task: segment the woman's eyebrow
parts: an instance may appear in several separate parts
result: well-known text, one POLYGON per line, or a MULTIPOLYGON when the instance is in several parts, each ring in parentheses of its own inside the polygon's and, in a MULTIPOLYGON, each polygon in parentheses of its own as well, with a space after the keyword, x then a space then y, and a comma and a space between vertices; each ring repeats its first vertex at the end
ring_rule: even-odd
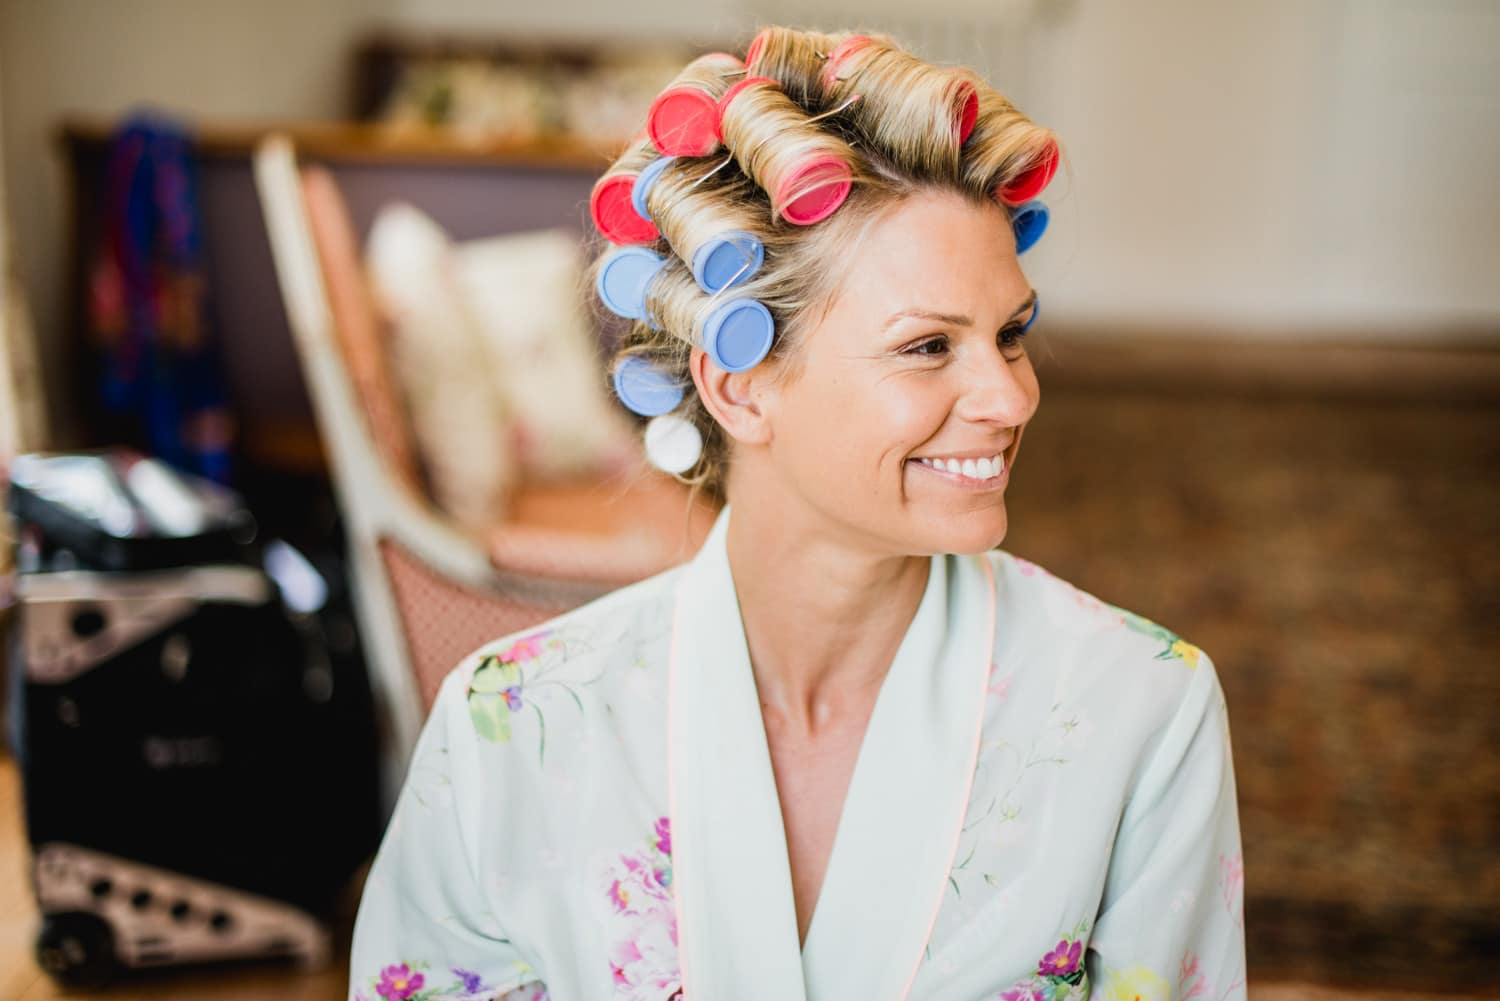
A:
MULTIPOLYGON (((921 319, 953 326, 972 326, 974 322, 971 317, 961 314, 954 314, 918 308, 912 308, 892 314, 881 327, 882 332, 888 329, 902 319, 921 319)), ((1038 296, 1033 288, 1028 297, 1011 315, 1008 319, 1014 319, 1033 306, 1038 296)))
POLYGON ((945 313, 918 308, 914 308, 901 311, 891 315, 882 326, 882 332, 888 329, 900 320, 909 318, 927 320, 953 326, 972 326, 973 319, 965 315, 945 313))

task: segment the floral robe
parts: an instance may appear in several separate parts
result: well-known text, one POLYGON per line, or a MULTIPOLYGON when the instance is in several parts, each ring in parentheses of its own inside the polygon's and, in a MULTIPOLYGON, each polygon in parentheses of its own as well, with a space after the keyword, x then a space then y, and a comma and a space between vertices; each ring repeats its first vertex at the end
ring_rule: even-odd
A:
POLYGON ((1243 873, 1226 709, 1214 666, 1205 652, 1150 621, 1101 601, 1009 553, 933 557, 926 591, 882 687, 863 742, 806 942, 799 944, 781 814, 725 544, 727 509, 695 560, 469 655, 446 679, 413 755, 405 785, 367 884, 354 935, 351 998, 360 1001, 535 1001, 737 1001, 898 1001, 1161 1001, 1244 999, 1243 873))

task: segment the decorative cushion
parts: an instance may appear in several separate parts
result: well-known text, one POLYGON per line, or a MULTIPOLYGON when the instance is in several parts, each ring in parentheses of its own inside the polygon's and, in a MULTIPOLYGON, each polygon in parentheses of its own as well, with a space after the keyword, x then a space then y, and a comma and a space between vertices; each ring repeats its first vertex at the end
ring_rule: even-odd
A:
POLYGON ((610 401, 597 338, 583 307, 584 259, 577 237, 561 228, 511 234, 459 244, 453 251, 453 273, 477 332, 487 349, 497 391, 508 401, 519 465, 527 483, 592 478, 633 460, 637 450, 626 418, 610 401))
POLYGON ((517 476, 505 397, 496 390, 488 350, 474 330, 453 273, 451 243, 441 228, 421 211, 398 202, 382 209, 375 219, 365 250, 372 294, 390 322, 390 356, 404 394, 433 499, 461 528, 480 538, 506 517, 509 495, 517 476))

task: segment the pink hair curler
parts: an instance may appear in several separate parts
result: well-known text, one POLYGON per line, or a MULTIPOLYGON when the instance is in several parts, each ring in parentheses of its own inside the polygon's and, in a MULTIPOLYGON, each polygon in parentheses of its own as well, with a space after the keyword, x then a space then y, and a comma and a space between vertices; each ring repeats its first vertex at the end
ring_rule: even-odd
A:
MULTIPOLYGON (((718 120, 722 120, 723 112, 735 98, 750 85, 759 83, 766 84, 779 88, 779 84, 774 79, 764 76, 747 76, 731 86, 718 101, 717 108, 718 120)), ((716 125, 716 130, 721 132, 716 125)))
POLYGON ((1046 188, 1055 175, 1059 165, 1060 155, 1055 141, 1049 140, 1039 160, 1011 182, 997 190, 996 197, 1005 204, 1014 206, 1030 201, 1046 188))
POLYGON ((770 33, 770 29, 765 29, 756 35, 748 46, 744 62, 747 68, 751 68, 758 58, 770 33))
POLYGON ((958 131, 958 142, 961 147, 968 139, 976 126, 979 112, 979 100, 977 91, 972 82, 964 81, 961 85, 959 92, 957 123, 958 131))
POLYGON ((647 115, 647 129, 653 143, 659 151, 668 156, 703 156, 713 153, 720 144, 718 103, 710 93, 696 86, 684 85, 665 89, 653 102, 647 115))
POLYGON ((590 196, 590 215, 595 226, 610 242, 623 245, 649 243, 658 239, 660 235, 654 222, 643 218, 636 212, 632 200, 633 189, 638 175, 632 171, 606 175, 596 182, 590 196))
POLYGON ((852 189, 852 174, 848 163, 832 155, 814 156, 797 165, 781 183, 777 191, 773 193, 773 202, 781 205, 780 215, 788 222, 798 225, 810 225, 825 219, 841 206, 852 189), (810 189, 788 202, 781 201, 788 192, 806 187, 810 189))
POLYGON ((822 70, 822 82, 825 87, 830 87, 837 79, 837 71, 843 60, 863 48, 873 43, 873 39, 864 35, 855 35, 843 40, 830 52, 827 60, 822 70))

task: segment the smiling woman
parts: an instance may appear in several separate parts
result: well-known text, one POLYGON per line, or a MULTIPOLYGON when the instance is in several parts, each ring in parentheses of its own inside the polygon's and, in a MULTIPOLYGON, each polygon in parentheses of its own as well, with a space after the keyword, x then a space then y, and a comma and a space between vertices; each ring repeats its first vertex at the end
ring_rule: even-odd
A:
POLYGON ((1209 655, 1161 626, 1093 597, 1004 551, 1007 488, 1041 393, 1024 345, 1040 306, 1018 260, 1047 224, 1039 195, 1059 164, 1057 140, 968 71, 925 64, 885 38, 766 29, 741 58, 717 52, 695 60, 653 104, 643 136, 599 180, 590 209, 611 244, 595 266, 595 288, 607 308, 632 322, 611 371, 619 400, 644 418, 650 460, 727 504, 693 561, 470 655, 445 679, 367 887, 354 940, 354 996, 750 999, 1023 1000, 1243 998, 1242 872, 1234 783, 1223 696, 1209 655))

